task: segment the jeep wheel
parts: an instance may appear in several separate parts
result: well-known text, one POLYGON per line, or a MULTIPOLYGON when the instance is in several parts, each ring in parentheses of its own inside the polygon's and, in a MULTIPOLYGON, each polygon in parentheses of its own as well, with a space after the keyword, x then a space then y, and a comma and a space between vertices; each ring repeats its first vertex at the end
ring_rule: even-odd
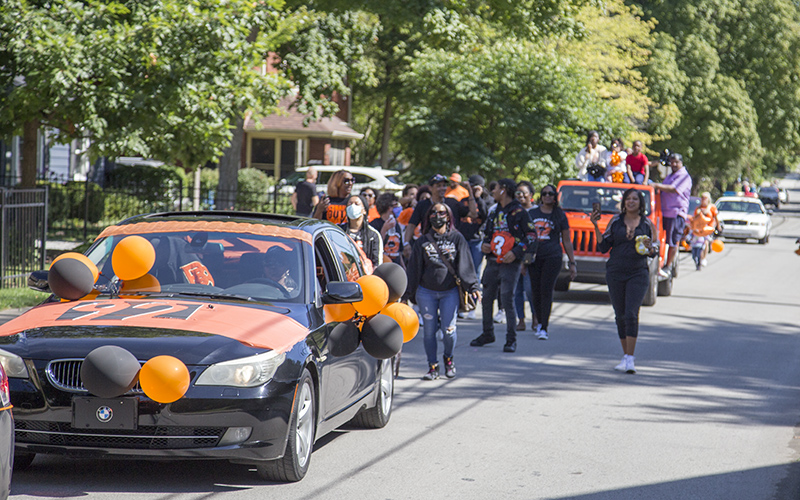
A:
POLYGON ((656 268, 650 270, 649 280, 649 284, 648 289, 644 298, 643 305, 646 306, 654 306, 657 298, 659 285, 658 278, 658 265, 654 266, 650 266, 656 268))

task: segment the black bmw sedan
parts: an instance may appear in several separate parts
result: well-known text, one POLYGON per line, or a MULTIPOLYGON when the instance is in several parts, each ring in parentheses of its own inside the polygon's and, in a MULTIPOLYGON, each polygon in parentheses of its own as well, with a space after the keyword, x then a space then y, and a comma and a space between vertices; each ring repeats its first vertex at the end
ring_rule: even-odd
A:
MULTIPOLYGON (((359 347, 347 355, 332 356, 334 321, 325 322, 325 304, 356 302, 362 298, 356 279, 371 271, 359 248, 340 229, 324 221, 239 212, 181 212, 137 216, 105 229, 85 255, 97 269, 93 290, 81 299, 67 301, 54 297, 0 328, 0 362, 7 372, 15 414, 16 466, 28 465, 37 454, 79 455, 83 457, 190 458, 221 459, 255 466, 264 479, 298 482, 307 473, 315 440, 348 422, 374 428, 385 426, 391 414, 393 393, 392 359, 378 360, 359 347), (143 366, 158 356, 176 357, 188 372, 186 392, 173 402, 160 402, 143 390, 144 376, 117 397, 101 397, 87 389, 85 363, 89 354, 104 345, 127 351, 143 366), (121 259, 120 254, 132 262, 149 251, 155 254, 144 277, 119 279, 137 265, 121 259), (121 241, 133 236, 144 245, 124 254, 121 241)), ((49 291, 47 276, 41 273, 31 279, 38 288, 49 291)))

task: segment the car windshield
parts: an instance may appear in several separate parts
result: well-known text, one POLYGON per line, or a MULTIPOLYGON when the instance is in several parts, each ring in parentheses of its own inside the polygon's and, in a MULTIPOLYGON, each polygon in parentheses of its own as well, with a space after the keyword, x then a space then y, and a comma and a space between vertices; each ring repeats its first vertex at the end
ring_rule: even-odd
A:
POLYGON ((745 213, 764 213, 764 212, 759 204, 745 201, 720 201, 716 204, 718 211, 744 212, 745 213))
MULTIPOLYGON (((620 212, 621 202, 623 194, 628 188, 624 188, 593 186, 564 185, 559 190, 559 202, 561 207, 565 210, 591 212, 593 203, 600 202, 602 213, 608 213, 615 214, 620 212)), ((651 206, 650 193, 643 190, 645 198, 645 212, 648 216, 651 211, 651 206)))
POLYGON ((136 291, 138 295, 179 294, 274 302, 302 302, 305 279, 300 241, 287 237, 228 232, 181 231, 177 232, 139 233, 155 249, 155 261, 149 272, 142 278, 126 282, 119 280, 115 274, 112 257, 117 245, 130 234, 108 236, 99 240, 87 256, 96 264, 102 276, 97 281, 97 288, 121 286, 120 295, 136 291))

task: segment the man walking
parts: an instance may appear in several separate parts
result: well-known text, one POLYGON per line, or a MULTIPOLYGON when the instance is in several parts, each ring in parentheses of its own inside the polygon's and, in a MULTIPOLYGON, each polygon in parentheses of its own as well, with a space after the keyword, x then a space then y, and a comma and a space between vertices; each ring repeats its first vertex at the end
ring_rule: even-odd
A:
POLYGON ((319 197, 316 192, 316 188, 317 172, 313 167, 309 167, 305 175, 305 180, 298 183, 295 190, 291 198, 291 202, 297 216, 310 217, 314 207, 319 201, 319 197))
POLYGON ((682 154, 672 153, 669 157, 669 164, 672 172, 665 178, 663 183, 652 182, 652 186, 661 191, 661 205, 663 217, 663 227, 666 237, 666 243, 669 247, 667 261, 663 268, 659 270, 659 278, 668 279, 670 275, 673 263, 678 252, 680 243, 684 230, 692 187, 692 180, 682 161, 682 154))
POLYGON ((502 179, 495 185, 492 195, 498 206, 487 222, 485 235, 481 249, 487 256, 486 270, 483 275, 484 296, 490 298, 482 302, 482 319, 483 333, 471 342, 471 346, 482 346, 495 341, 493 316, 493 298, 500 290, 500 303, 506 314, 506 343, 503 348, 504 352, 516 352, 516 315, 513 303, 514 290, 520 274, 520 263, 526 250, 526 239, 529 226, 529 215, 515 199, 517 184, 511 179, 502 179))

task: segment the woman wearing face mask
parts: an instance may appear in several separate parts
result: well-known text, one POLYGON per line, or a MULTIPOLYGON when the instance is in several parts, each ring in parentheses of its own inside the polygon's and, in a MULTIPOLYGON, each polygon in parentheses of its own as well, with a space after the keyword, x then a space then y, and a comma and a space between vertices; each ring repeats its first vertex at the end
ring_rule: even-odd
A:
POLYGON ((430 207, 422 221, 424 234, 414 243, 408 267, 408 285, 405 298, 415 298, 423 317, 424 343, 429 369, 423 377, 424 380, 436 380, 440 374, 437 356, 437 346, 436 331, 441 328, 444 336, 444 368, 446 377, 455 378, 456 371, 452 356, 456 340, 456 316, 459 306, 459 291, 455 274, 461 282, 461 286, 470 292, 476 300, 480 299, 479 287, 469 246, 462 234, 455 229, 452 212, 445 203, 437 203, 430 207))
POLYGON ((339 225, 363 251, 375 267, 379 266, 383 261, 383 244, 381 238, 380 233, 372 227, 366 221, 366 212, 365 208, 366 204, 360 196, 356 195, 352 195, 347 199, 346 216, 349 222, 339 225))

